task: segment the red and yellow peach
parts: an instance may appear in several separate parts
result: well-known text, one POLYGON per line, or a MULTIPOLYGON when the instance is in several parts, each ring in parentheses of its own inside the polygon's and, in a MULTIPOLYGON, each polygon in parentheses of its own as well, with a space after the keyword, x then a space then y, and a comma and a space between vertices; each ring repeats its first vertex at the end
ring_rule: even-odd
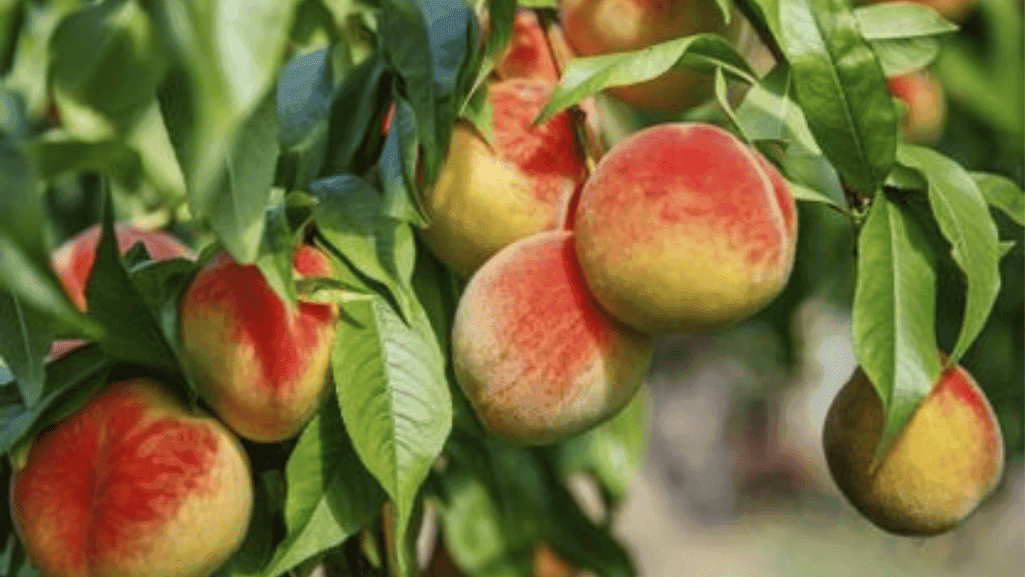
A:
MULTIPOLYGON (((226 424, 243 437, 258 442, 274 442, 294 437, 312 417, 325 391, 338 314, 337 305, 310 302, 286 303, 268 284, 256 266, 239 264, 226 251, 217 255, 199 271, 184 295, 180 310, 180 330, 185 368, 196 383, 200 395, 226 424)), ((293 267, 298 278, 333 276, 332 262, 323 252, 309 245, 302 245, 295 252, 293 267)))
POLYGON ((646 374, 652 354, 652 337, 633 331, 606 314, 590 296, 577 263, 571 232, 549 231, 523 239, 501 250, 472 277, 458 304, 453 327, 453 361, 456 378, 481 421, 491 431, 511 441, 527 444, 555 443, 594 426, 615 414, 636 392, 646 374))
POLYGON ((16 531, 29 557, 42 574, 51 577, 201 577, 210 574, 228 558, 242 542, 249 522, 253 501, 252 483, 248 460, 237 439, 216 420, 207 416, 189 413, 175 397, 154 381, 140 378, 111 384, 69 417, 43 432, 35 441, 23 466, 13 474, 10 487, 11 511, 16 531))
POLYGON ((830 471, 837 485, 854 507, 880 528, 901 535, 935 535, 952 529, 965 519, 994 488, 1001 476, 1004 456, 1002 436, 997 419, 985 395, 968 372, 959 365, 945 370, 892 443, 877 460, 876 453, 884 425, 883 405, 876 390, 860 368, 837 395, 828 411, 823 434, 825 454, 830 471))
POLYGON ((636 133, 618 144, 600 161, 582 191, 576 213, 574 234, 581 267, 596 300, 618 319, 640 331, 652 333, 699 330, 722 326, 754 313, 780 293, 789 278, 795 256, 797 225, 795 202, 786 183, 773 166, 731 134, 715 126, 695 123, 661 124, 636 133))

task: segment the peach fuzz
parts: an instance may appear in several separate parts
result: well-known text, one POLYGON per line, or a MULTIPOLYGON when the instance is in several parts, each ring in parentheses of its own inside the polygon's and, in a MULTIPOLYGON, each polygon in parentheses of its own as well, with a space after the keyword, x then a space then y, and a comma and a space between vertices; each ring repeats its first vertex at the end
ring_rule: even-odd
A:
POLYGON ((23 467, 13 474, 10 487, 11 510, 15 528, 27 554, 43 575, 54 577, 162 577, 199 577, 208 575, 227 560, 244 538, 253 505, 252 481, 248 460, 238 440, 214 418, 190 412, 157 382, 141 378, 113 383, 70 416, 42 433, 36 440, 23 467))
MULTIPOLYGON (((734 37, 738 30, 736 25, 731 25, 728 30, 719 8, 714 0, 561 0, 559 4, 559 11, 566 41, 577 56, 594 56, 638 50, 675 39, 700 33, 726 33, 734 37)), ((670 70, 658 77, 642 83, 609 88, 609 92, 618 99, 634 107, 667 112, 679 112, 695 106, 712 95, 712 76, 707 73, 680 68, 670 70)))
POLYGON ((493 114, 494 140, 492 148, 472 126, 460 122, 454 127, 447 157, 434 186, 425 193, 424 207, 431 224, 420 231, 422 238, 439 259, 467 278, 499 249, 517 240, 545 230, 557 228, 564 219, 572 196, 585 179, 586 169, 570 115, 564 111, 537 128, 531 123, 553 90, 552 84, 535 79, 511 79, 490 84, 488 95, 493 114))
MULTIPOLYGON (((94 224, 68 240, 50 253, 51 267, 69 298, 82 313, 87 309, 85 290, 94 265, 102 226, 94 224)), ((132 247, 141 242, 153 260, 158 261, 180 258, 194 260, 198 257, 193 250, 170 234, 160 231, 147 231, 136 228, 126 223, 115 223, 114 229, 119 249, 122 255, 128 252, 132 247)), ((53 341, 47 360, 57 360, 82 345, 87 341, 73 339, 53 341)))
POLYGON ((623 322, 646 333, 672 332, 716 328, 753 314, 780 293, 788 280, 795 256, 797 224, 795 203, 786 184, 774 167, 732 135, 716 126, 696 123, 661 124, 639 131, 617 145, 600 161, 582 191, 576 213, 575 236, 580 263, 589 286, 599 303, 623 322))
POLYGON ((472 277, 457 306, 453 329, 453 361, 456 378, 486 428, 510 441, 527 444, 555 443, 594 426, 614 415, 636 392, 646 374, 652 354, 652 338, 625 327, 602 311, 590 296, 578 266, 570 231, 550 231, 525 238, 501 250, 472 277))
POLYGON ((902 137, 909 142, 928 145, 937 143, 942 135, 946 117, 946 100, 942 84, 927 70, 923 69, 903 75, 892 77, 887 80, 888 89, 893 96, 903 102, 907 109, 900 126, 902 137))
POLYGON ((872 522, 884 530, 901 535, 927 536, 947 532, 965 519, 994 488, 1002 475, 1004 454, 1002 436, 996 416, 985 395, 968 372, 959 365, 945 370, 878 462, 875 455, 883 427, 883 407, 876 389, 860 369, 838 393, 827 414, 823 435, 826 460, 835 482, 853 506, 872 522))
MULTIPOLYGON (((184 365, 196 384, 200 395, 221 419, 239 435, 257 442, 276 442, 294 437, 313 416, 325 391, 338 315, 337 305, 309 302, 287 303, 274 292, 255 265, 240 265, 226 252, 221 252, 202 268, 190 284, 181 302, 180 321, 184 365)), ((296 249, 293 265, 294 273, 300 278, 334 276, 333 265, 324 253, 308 244, 296 249)))

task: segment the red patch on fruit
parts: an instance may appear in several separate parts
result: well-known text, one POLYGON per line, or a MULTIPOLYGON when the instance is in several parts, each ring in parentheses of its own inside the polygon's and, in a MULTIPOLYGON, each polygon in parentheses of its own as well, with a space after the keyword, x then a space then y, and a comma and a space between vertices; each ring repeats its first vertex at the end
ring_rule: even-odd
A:
POLYGON ((147 421, 147 401, 142 394, 126 386, 113 386, 93 399, 82 410, 40 436, 32 451, 32 457, 24 469, 17 473, 12 493, 13 502, 27 525, 51 524, 58 533, 47 540, 50 545, 60 544, 60 564, 78 574, 97 563, 130 557, 146 546, 147 533, 174 518, 185 500, 212 488, 209 473, 216 460, 218 441, 209 428, 168 418, 147 421))
POLYGON ((537 127, 532 126, 532 122, 551 93, 552 88, 548 83, 515 79, 493 84, 488 92, 493 112, 494 143, 498 156, 518 167, 534 182, 533 193, 538 200, 550 203, 562 197, 567 191, 567 187, 584 180, 586 169, 577 144, 576 135, 570 115, 564 111, 537 127))
POLYGON ((498 325, 506 328, 500 337, 509 351, 506 356, 516 359, 524 359, 525 374, 514 380, 518 383, 536 383, 544 388, 537 392, 551 398, 562 398, 569 393, 567 389, 594 359, 609 348, 613 337, 612 327, 587 290, 582 272, 577 262, 574 243, 568 232, 520 246, 516 261, 508 262, 496 279, 492 295, 502 301, 498 307, 504 317, 498 325))

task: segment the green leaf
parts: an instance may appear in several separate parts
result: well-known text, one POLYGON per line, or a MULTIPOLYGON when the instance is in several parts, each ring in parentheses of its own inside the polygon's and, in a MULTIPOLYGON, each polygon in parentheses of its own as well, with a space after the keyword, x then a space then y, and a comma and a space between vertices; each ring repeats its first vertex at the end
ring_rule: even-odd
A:
POLYGON ((935 10, 926 5, 907 2, 889 2, 855 8, 852 12, 857 22, 858 27, 865 39, 870 40, 898 39, 931 36, 955 32, 959 29, 957 25, 945 19, 935 10))
MULTIPOLYGON (((379 52, 375 52, 365 61, 349 70, 338 89, 331 106, 325 174, 352 173, 363 173, 355 167, 357 157, 366 142, 376 136, 383 139, 383 135, 373 135, 382 129, 372 120, 383 117, 386 101, 385 94, 390 88, 390 76, 386 75, 386 63, 379 52)), ((374 162, 376 157, 368 162, 374 162)))
POLYGON ((999 209, 1019 225, 1025 226, 1025 193, 1011 180, 999 175, 976 172, 970 173, 970 175, 986 200, 990 205, 999 209))
POLYGON ((452 401, 444 370, 445 360, 425 316, 419 315, 407 326, 381 298, 369 297, 343 302, 344 315, 337 334, 332 363, 339 403, 347 431, 360 458, 395 503, 397 511, 397 541, 403 542, 417 492, 449 434, 452 420, 452 401))
POLYGON ((897 139, 897 118, 880 65, 873 52, 858 30, 857 22, 842 0, 780 0, 781 46, 792 69, 797 96, 818 144, 843 178, 865 194, 874 194, 881 186, 894 162, 897 139))
POLYGON ((643 387, 623 410, 610 420, 587 432, 558 445, 559 462, 564 473, 592 472, 610 494, 617 500, 622 499, 639 471, 646 452, 647 434, 650 417, 650 396, 643 387))
POLYGON ((127 130, 148 107, 156 93, 156 88, 166 69, 166 59, 149 18, 137 3, 120 0, 107 0, 101 3, 86 7, 65 19, 55 31, 50 43, 51 63, 49 74, 53 88, 98 112, 123 131, 127 130))
POLYGON ((42 429, 74 412, 84 404, 88 397, 106 384, 111 362, 96 346, 86 346, 75 350, 58 360, 46 365, 46 380, 41 397, 33 406, 21 410, 5 408, 0 414, 0 454, 8 454, 19 444, 30 440, 42 429))
POLYGON ((0 132, 0 214, 0 234, 18 244, 24 254, 36 264, 42 266, 48 262, 40 224, 44 219, 41 190, 37 169, 23 147, 23 143, 17 134, 8 132, 7 126, 15 129, 25 121, 20 99, 0 89, 0 116, 6 126, 0 132))
POLYGON ((338 544, 355 534, 379 512, 385 494, 360 461, 352 446, 339 413, 337 402, 333 400, 324 404, 304 431, 290 457, 286 469, 288 491, 285 509, 285 517, 288 533, 263 573, 267 577, 274 577, 295 567, 302 562, 338 544))
POLYGON ((951 362, 957 363, 982 330, 999 293, 1000 281, 998 236, 996 226, 991 217, 985 200, 971 176, 956 162, 929 148, 903 144, 898 150, 898 159, 900 163, 919 172, 928 182, 928 195, 930 207, 943 235, 951 243, 951 256, 966 276, 967 292, 964 318, 958 339, 950 354, 951 362))
POLYGON ((313 212, 320 233, 357 270, 384 286, 400 306, 403 316, 408 317, 413 313, 410 301, 412 290, 411 282, 415 241, 410 226, 384 214, 381 194, 368 183, 352 175, 342 175, 316 181, 309 190, 318 200, 313 212))
POLYGON ((113 137, 97 141, 82 140, 67 131, 47 131, 27 146, 27 150, 35 160, 39 176, 45 180, 52 180, 62 175, 90 170, 116 172, 121 174, 136 173, 141 169, 140 160, 137 153, 127 147, 122 139, 113 137))
MULTIPOLYGON (((192 211, 196 217, 206 216, 222 191, 225 172, 240 168, 233 163, 232 151, 244 148, 246 124, 267 101, 274 85, 284 52, 297 0, 146 0, 144 4, 164 34, 164 40, 172 49, 174 67, 162 86, 159 97, 186 180, 192 211)), ((249 263, 255 255, 241 250, 236 256, 249 263)), ((262 134, 255 148, 262 150, 262 134)), ((231 246, 232 251, 252 246, 231 246)))
POLYGON ((419 226, 425 226, 427 222, 417 192, 416 180, 419 176, 417 172, 417 152, 420 142, 412 106, 399 96, 395 98, 395 112, 392 123, 392 128, 386 139, 384 149, 378 162, 385 194, 384 207, 385 213, 393 218, 419 226))
POLYGON ((639 50, 570 60, 554 93, 534 121, 535 125, 543 123, 559 112, 608 87, 633 84, 649 80, 659 76, 675 66, 686 66, 710 69, 718 66, 751 84, 755 83, 754 75, 746 61, 725 38, 717 34, 698 34, 669 41, 639 50))
POLYGON ((217 235, 239 263, 247 264, 255 261, 263 238, 266 214, 269 207, 278 151, 276 104, 273 92, 266 96, 261 104, 243 124, 233 145, 226 150, 226 162, 216 193, 210 198, 208 217, 217 235))
POLYGON ((0 355, 16 378, 21 396, 27 406, 31 407, 39 400, 45 378, 45 369, 44 360, 54 335, 53 327, 44 316, 33 309, 23 306, 17 297, 5 291, 0 291, 0 355))
POLYGON ((179 334, 179 300, 198 268, 198 263, 190 260, 176 258, 157 262, 148 260, 132 267, 130 271, 130 277, 151 314, 158 324, 166 341, 173 345, 180 343, 179 334))
POLYGON ((781 64, 774 68, 764 79, 752 85, 736 111, 737 119, 746 134, 753 140, 774 140, 788 143, 788 154, 801 153, 819 157, 822 153, 807 124, 804 113, 792 97, 790 71, 788 66, 781 64))
POLYGON ((882 401, 886 418, 879 449, 886 447, 930 390, 941 371, 935 336, 936 277, 934 256, 922 228, 884 195, 876 195, 858 240, 857 280, 852 314, 855 349, 859 364, 875 387, 882 401))
POLYGON ((286 150, 297 145, 311 133, 317 125, 325 122, 330 111, 334 87, 333 68, 330 54, 325 47, 309 53, 295 55, 280 72, 277 82, 277 118, 279 129, 279 144, 286 150))
POLYGON ((930 37, 871 41, 870 43, 879 60, 882 69, 886 77, 898 76, 922 69, 931 64, 940 55, 940 44, 937 39, 930 37))
POLYGON ((88 310, 87 317, 106 329, 98 341, 101 348, 114 359, 141 364, 174 373, 179 370, 178 359, 157 318, 147 305, 122 263, 118 246, 113 233, 113 216, 108 193, 95 261, 85 292, 88 310))

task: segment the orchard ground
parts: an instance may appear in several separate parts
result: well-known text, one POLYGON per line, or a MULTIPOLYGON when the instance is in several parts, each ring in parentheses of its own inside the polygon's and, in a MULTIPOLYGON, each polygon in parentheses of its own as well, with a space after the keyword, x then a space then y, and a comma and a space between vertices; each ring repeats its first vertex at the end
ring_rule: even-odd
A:
POLYGON ((737 348, 720 335, 658 338, 649 383, 652 410, 648 455, 614 522, 614 529, 634 554, 640 575, 647 577, 697 577, 701 576, 760 577, 881 575, 907 577, 1019 577, 1025 562, 1025 518, 1025 470, 1020 462, 1009 462, 998 490, 965 523, 950 533, 927 539, 897 537, 876 529, 846 502, 830 479, 821 447, 822 422, 831 401, 855 369, 849 316, 812 301, 800 316, 807 342, 806 361, 798 370, 798 382, 767 384, 780 393, 765 404, 749 398, 757 379, 777 379, 733 352, 737 348), (745 441, 742 429, 749 429, 749 438, 758 438, 759 421, 768 425, 770 439, 778 431, 778 439, 758 448, 745 441))

